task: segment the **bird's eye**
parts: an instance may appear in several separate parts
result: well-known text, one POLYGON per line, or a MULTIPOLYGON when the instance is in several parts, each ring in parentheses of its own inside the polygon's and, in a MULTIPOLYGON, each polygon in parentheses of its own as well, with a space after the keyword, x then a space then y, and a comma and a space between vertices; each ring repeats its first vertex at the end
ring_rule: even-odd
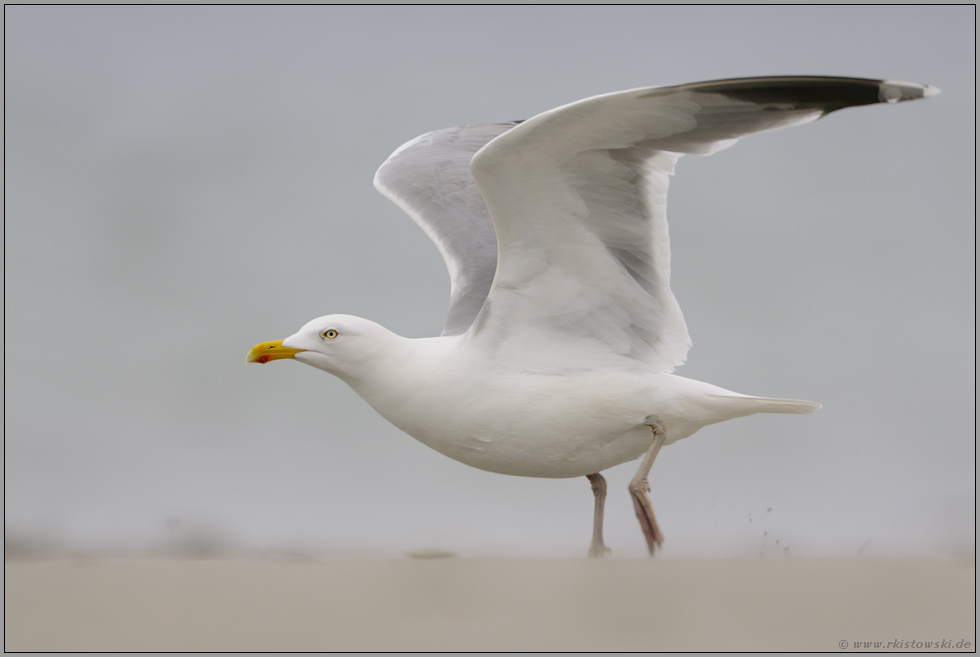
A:
POLYGON ((335 339, 339 336, 339 332, 334 329, 327 329, 321 333, 321 336, 326 339, 331 340, 335 339))

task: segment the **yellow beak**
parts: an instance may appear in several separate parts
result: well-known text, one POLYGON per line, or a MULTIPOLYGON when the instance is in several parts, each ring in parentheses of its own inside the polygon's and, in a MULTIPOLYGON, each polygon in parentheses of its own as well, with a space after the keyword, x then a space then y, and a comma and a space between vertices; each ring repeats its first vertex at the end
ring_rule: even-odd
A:
POLYGON ((267 342, 258 344, 251 349, 246 359, 246 363, 256 362, 262 364, 266 363, 273 360, 292 358, 298 353, 305 350, 291 348, 282 346, 282 340, 277 341, 267 342))

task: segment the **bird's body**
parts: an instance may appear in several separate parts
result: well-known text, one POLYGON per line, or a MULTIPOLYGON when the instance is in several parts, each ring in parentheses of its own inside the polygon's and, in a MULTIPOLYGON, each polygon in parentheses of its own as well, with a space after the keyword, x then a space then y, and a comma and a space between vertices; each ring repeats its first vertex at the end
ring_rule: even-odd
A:
MULTIPOLYGON (((666 373, 650 372, 627 359, 609 358, 609 366, 584 369, 556 367, 533 372, 521 363, 492 357, 476 338, 464 335, 414 339, 401 337, 366 319, 337 315, 313 321, 309 333, 318 334, 317 328, 329 324, 346 337, 371 343, 371 351, 351 366, 324 359, 310 349, 299 353, 294 357, 338 376, 392 424, 440 453, 471 466, 501 474, 555 478, 583 476, 638 458, 651 446, 650 430, 642 423, 653 414, 671 427, 666 445, 688 436, 706 425, 758 412, 810 412, 820 405, 802 401, 764 399, 740 395, 706 383, 666 373)), ((302 349, 302 340, 296 339, 289 344, 302 349)))
POLYGON ((375 186, 404 210, 432 238, 445 260, 453 283, 448 317, 441 337, 405 339, 370 321, 346 315, 330 315, 313 320, 288 339, 255 346, 248 361, 294 358, 338 376, 391 423, 442 454, 471 466, 504 474, 550 478, 588 476, 597 499, 591 556, 605 555, 601 529, 605 484, 599 471, 646 455, 629 489, 651 553, 662 540, 648 499, 646 476, 661 446, 689 436, 705 425, 756 413, 808 413, 820 407, 815 402, 751 397, 672 374, 691 346, 684 318, 670 288, 670 250, 666 218, 667 181, 682 154, 711 154, 752 133, 806 123, 845 107, 923 98, 937 92, 923 85, 851 78, 779 77, 730 80, 626 91, 582 100, 519 122, 453 128, 428 133, 398 148, 376 173, 375 186))

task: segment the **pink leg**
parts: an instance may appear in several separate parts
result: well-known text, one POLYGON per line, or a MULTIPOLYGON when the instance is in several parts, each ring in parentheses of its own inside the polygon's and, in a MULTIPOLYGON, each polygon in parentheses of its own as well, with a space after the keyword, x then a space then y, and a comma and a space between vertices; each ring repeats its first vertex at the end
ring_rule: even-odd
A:
POLYGON ((647 476, 658 453, 665 441, 667 434, 666 425, 661 421, 651 416, 643 423, 651 428, 654 437, 652 445, 644 457, 639 469, 629 485, 629 491, 633 500, 635 511, 645 537, 650 555, 654 554, 655 549, 663 542, 663 536, 656 522, 651 502, 646 494, 649 490, 647 476))
POLYGON ((589 549, 588 556, 594 558, 603 558, 609 553, 609 549, 604 545, 603 538, 603 526, 604 504, 606 496, 607 487, 605 479, 598 473, 587 475, 595 497, 594 521, 592 542, 589 549))

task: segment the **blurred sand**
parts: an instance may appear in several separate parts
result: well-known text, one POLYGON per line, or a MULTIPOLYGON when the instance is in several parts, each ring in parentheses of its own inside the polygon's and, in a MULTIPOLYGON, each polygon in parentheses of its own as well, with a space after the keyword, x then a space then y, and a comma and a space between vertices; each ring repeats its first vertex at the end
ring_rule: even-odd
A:
POLYGON ((467 559, 445 558, 390 560, 342 559, 320 561, 148 560, 7 561, 5 565, 5 650, 10 651, 92 651, 263 650, 290 651, 559 650, 563 651, 782 650, 840 651, 839 642, 874 641, 969 641, 975 646, 975 560, 826 560, 780 559, 738 560, 617 560, 467 559))

